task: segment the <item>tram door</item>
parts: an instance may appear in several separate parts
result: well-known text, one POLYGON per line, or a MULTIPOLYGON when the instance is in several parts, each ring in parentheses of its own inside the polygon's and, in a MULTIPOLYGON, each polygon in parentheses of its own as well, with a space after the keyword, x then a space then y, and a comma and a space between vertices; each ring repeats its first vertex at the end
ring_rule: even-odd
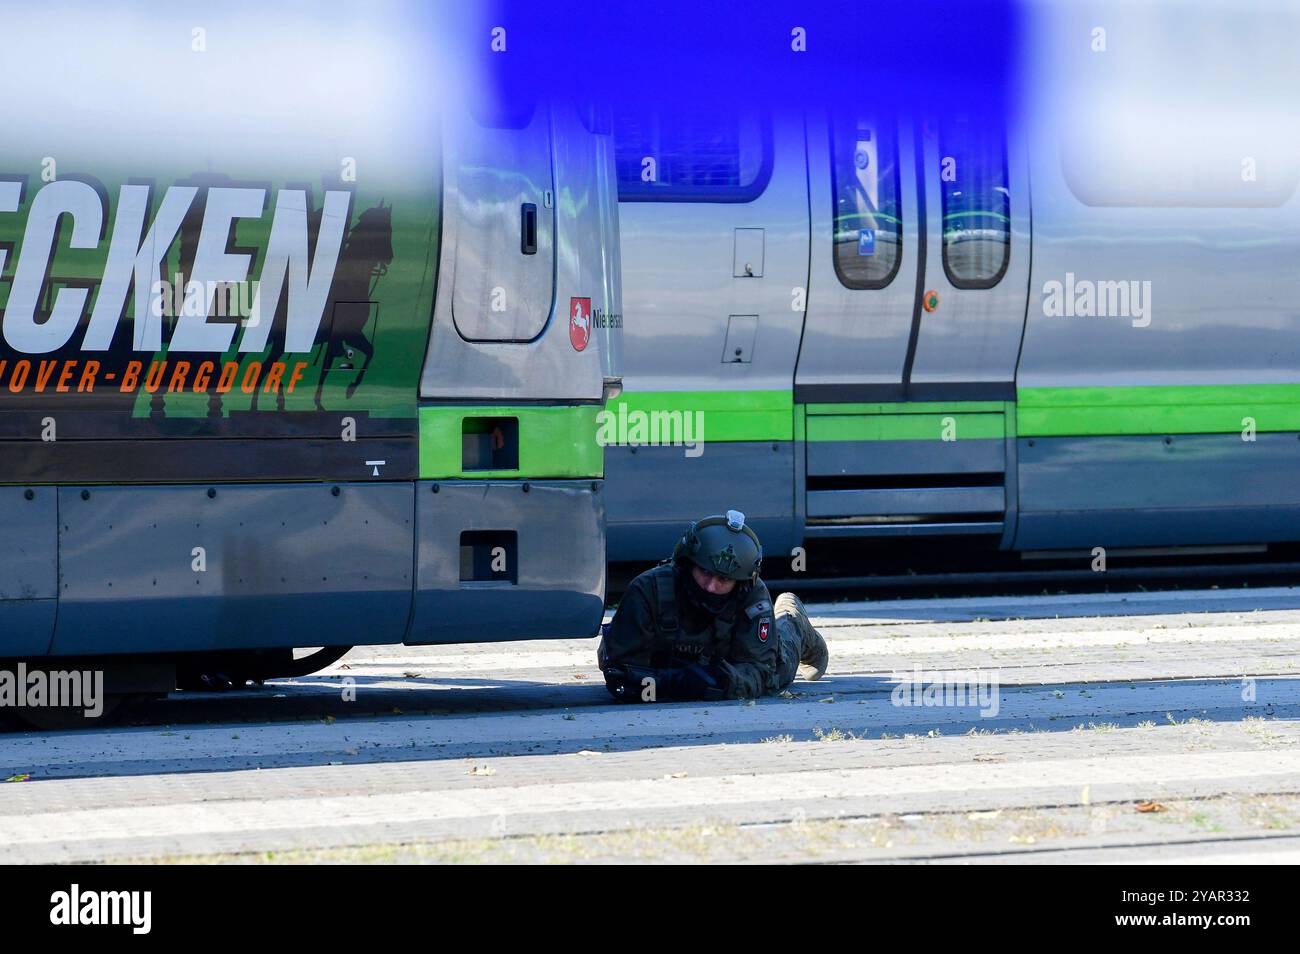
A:
POLYGON ((910 370, 909 391, 912 399, 932 398, 943 401, 1014 401, 1015 368, 1024 327, 1029 270, 1029 201, 1024 156, 1001 130, 970 120, 956 120, 924 126, 926 233, 925 279, 914 359, 910 370))
POLYGON ((541 334, 554 305, 554 262, 555 198, 550 142, 550 118, 547 108, 536 105, 518 110, 520 115, 465 116, 447 124, 447 148, 453 159, 447 170, 447 197, 456 207, 447 222, 455 228, 452 315, 459 335, 469 341, 531 341, 541 334))
POLYGON ((806 538, 1004 534, 1015 368, 1024 321, 1028 271, 1028 206, 1021 155, 1009 157, 1003 137, 975 124, 894 123, 878 116, 831 116, 822 127, 809 124, 809 147, 814 245, 809 307, 795 381, 796 414, 802 413, 805 438, 805 534, 806 538))

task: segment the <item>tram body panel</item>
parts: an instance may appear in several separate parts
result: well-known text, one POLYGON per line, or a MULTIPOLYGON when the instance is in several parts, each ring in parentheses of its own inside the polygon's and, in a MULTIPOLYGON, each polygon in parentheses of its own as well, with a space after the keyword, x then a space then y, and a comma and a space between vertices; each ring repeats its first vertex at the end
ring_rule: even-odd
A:
MULTIPOLYGON (((789 485, 791 539, 985 533, 1005 549, 1243 543, 1300 539, 1300 509, 1283 476, 1300 464, 1300 147, 1292 90, 1300 83, 1300 61, 1283 49, 1296 14, 1260 6, 1231 16, 1211 6, 1115 9, 1109 35, 1125 41, 1101 53, 1078 41, 1096 26, 1076 11, 1039 6, 1026 21, 1025 107, 1007 129, 1005 189, 1007 266, 1003 274, 964 282, 951 256, 967 244, 966 266, 987 257, 997 207, 965 207, 945 182, 962 183, 963 156, 945 145, 945 118, 904 117, 898 134, 901 265, 892 283, 853 289, 836 270, 836 238, 849 251, 849 225, 859 229, 861 262, 879 256, 881 243, 858 208, 832 210, 839 175, 851 185, 851 149, 839 165, 824 105, 806 108, 811 243, 808 306, 791 391, 794 473, 789 485), (909 264, 920 198, 925 202, 925 270, 919 282, 909 264), (1244 88, 1221 79, 1243 61, 1260 62, 1259 76, 1244 88), (961 230, 956 222, 972 212, 978 227, 961 230), (945 180, 946 159, 956 157, 955 179, 945 180)), ((668 335, 683 334, 671 321, 703 306, 706 267, 642 244, 627 275, 627 296, 638 304, 628 333, 668 335), (661 295, 662 277, 672 263, 673 291, 661 295)), ((611 486, 611 513, 634 513, 639 527, 614 522, 611 557, 651 558, 641 527, 686 518, 633 487, 611 486)), ((718 435, 746 480, 763 480, 770 500, 781 496, 785 470, 764 470, 763 447, 718 435)), ((610 472, 685 483, 688 464, 659 449, 645 448, 610 472)), ((636 206, 638 230, 672 232, 683 248, 695 241, 679 206, 636 206)), ((662 358, 629 351, 627 379, 667 391, 667 382, 642 378, 662 358)), ((849 137, 878 166, 883 142, 860 121, 849 137)), ((731 387, 733 408, 746 396, 722 370, 700 388, 731 387)), ((735 479, 718 487, 720 496, 747 491, 735 479)), ((762 514, 779 528, 783 514, 762 514)))
POLYGON ((1126 44, 1109 52, 1106 68, 1070 45, 1065 13, 1050 17, 1040 53, 1041 97, 1033 103, 1034 268, 1018 385, 1021 526, 1016 547, 1252 543, 1300 539, 1300 503, 1288 475, 1300 467, 1300 166, 1300 136, 1292 91, 1300 81, 1300 65, 1278 46, 1300 26, 1294 12, 1243 9, 1230 23, 1203 7, 1184 31, 1162 29, 1164 7, 1125 13, 1126 44), (1243 90, 1221 82, 1222 71, 1247 60, 1259 64, 1258 76, 1243 90))
POLYGON ((523 482, 493 481, 445 481, 416 483, 417 578, 412 622, 406 641, 411 644, 466 642, 465 633, 475 633, 475 641, 501 641, 596 634, 603 614, 606 565, 602 534, 605 495, 590 482, 542 480, 523 482))
POLYGON ((402 642, 447 619, 439 639, 471 641, 515 634, 586 636, 599 626, 604 580, 602 466, 594 418, 620 373, 621 311, 612 147, 570 107, 539 102, 528 129, 460 122, 486 84, 461 71, 453 38, 421 4, 395 3, 300 37, 292 11, 220 10, 205 21, 210 36, 248 38, 249 44, 216 43, 202 55, 167 40, 185 14, 158 12, 129 23, 97 4, 79 8, 87 28, 76 36, 31 13, 6 24, 24 41, 0 61, 7 129, 0 162, 0 503, 13 539, 0 563, 0 657, 163 653, 402 642), (519 540, 509 591, 482 600, 497 571, 481 561, 483 532, 519 540), (459 482, 458 501, 417 526, 415 496, 425 479, 459 482), (487 168, 461 135, 468 124, 515 158, 487 168), (422 559, 463 565, 450 584, 421 589, 422 559), (539 546, 568 517, 576 528, 564 561, 539 546), (533 506, 483 507, 513 493, 533 506), (495 288, 504 288, 511 311, 492 310, 495 288), (82 69, 50 71, 47 64, 70 56, 82 69), (122 69, 135 49, 151 70, 122 69))
POLYGON ((250 485, 60 488, 60 595, 58 624, 52 649, 54 655, 83 655, 103 652, 148 653, 400 642, 407 628, 412 587, 413 506, 411 482, 366 484, 316 485, 250 485))
POLYGON ((42 654, 47 651, 53 636, 58 585, 57 534, 58 517, 56 492, 51 488, 28 488, 0 486, 0 523, 4 528, 4 546, 0 548, 0 656, 42 654))
MULTIPOLYGON (((610 559, 648 559, 667 550, 686 522, 706 512, 740 507, 773 544, 794 539, 795 459, 788 447, 793 437, 790 389, 806 303, 808 242, 807 180, 801 120, 773 116, 770 123, 755 117, 753 141, 763 158, 749 181, 740 178, 731 190, 693 200, 640 194, 635 201, 621 201, 619 210, 625 308, 624 395, 609 405, 623 432, 605 449, 608 472, 635 477, 609 481, 608 520, 621 530, 610 559), (657 427, 656 414, 679 440, 675 446, 646 447, 648 431, 635 432, 638 423, 657 427), (647 479, 664 489, 653 509, 640 503, 647 479), (702 455, 679 439, 702 440, 702 455)), ((641 150, 620 149, 620 162, 642 169, 641 150)))

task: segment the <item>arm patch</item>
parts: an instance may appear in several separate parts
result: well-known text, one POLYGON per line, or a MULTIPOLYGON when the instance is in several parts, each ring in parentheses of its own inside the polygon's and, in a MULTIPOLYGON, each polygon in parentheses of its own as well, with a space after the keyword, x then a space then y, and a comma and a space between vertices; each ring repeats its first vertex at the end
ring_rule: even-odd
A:
POLYGON ((754 619, 763 614, 770 614, 772 610, 772 603, 768 600, 762 600, 752 604, 745 609, 746 614, 750 619, 754 619))

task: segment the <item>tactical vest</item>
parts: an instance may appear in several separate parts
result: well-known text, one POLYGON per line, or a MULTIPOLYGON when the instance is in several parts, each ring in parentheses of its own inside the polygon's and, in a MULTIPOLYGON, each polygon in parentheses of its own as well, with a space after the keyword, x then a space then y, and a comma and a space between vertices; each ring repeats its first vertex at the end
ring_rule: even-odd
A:
MULTIPOLYGON (((684 643, 688 637, 682 629, 681 619, 678 610, 675 588, 675 570, 671 562, 664 562, 651 570, 651 580, 655 603, 655 625, 661 648, 666 649, 684 643)), ((752 621, 760 616, 772 614, 772 603, 762 595, 766 592, 761 586, 746 593, 742 607, 745 616, 752 621)), ((741 624, 735 621, 733 628, 741 624)), ((716 634, 717 620, 714 624, 716 634)))

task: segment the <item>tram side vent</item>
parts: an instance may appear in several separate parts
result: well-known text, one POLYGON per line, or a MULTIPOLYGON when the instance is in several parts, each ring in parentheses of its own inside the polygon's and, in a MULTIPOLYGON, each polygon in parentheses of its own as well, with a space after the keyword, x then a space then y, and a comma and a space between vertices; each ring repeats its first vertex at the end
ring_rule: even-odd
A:
POLYGON ((514 471, 519 469, 519 423, 516 417, 465 417, 462 426, 462 471, 514 471))
POLYGON ((460 579, 461 583, 484 582, 518 584, 517 558, 518 544, 516 531, 463 531, 460 536, 460 579))

